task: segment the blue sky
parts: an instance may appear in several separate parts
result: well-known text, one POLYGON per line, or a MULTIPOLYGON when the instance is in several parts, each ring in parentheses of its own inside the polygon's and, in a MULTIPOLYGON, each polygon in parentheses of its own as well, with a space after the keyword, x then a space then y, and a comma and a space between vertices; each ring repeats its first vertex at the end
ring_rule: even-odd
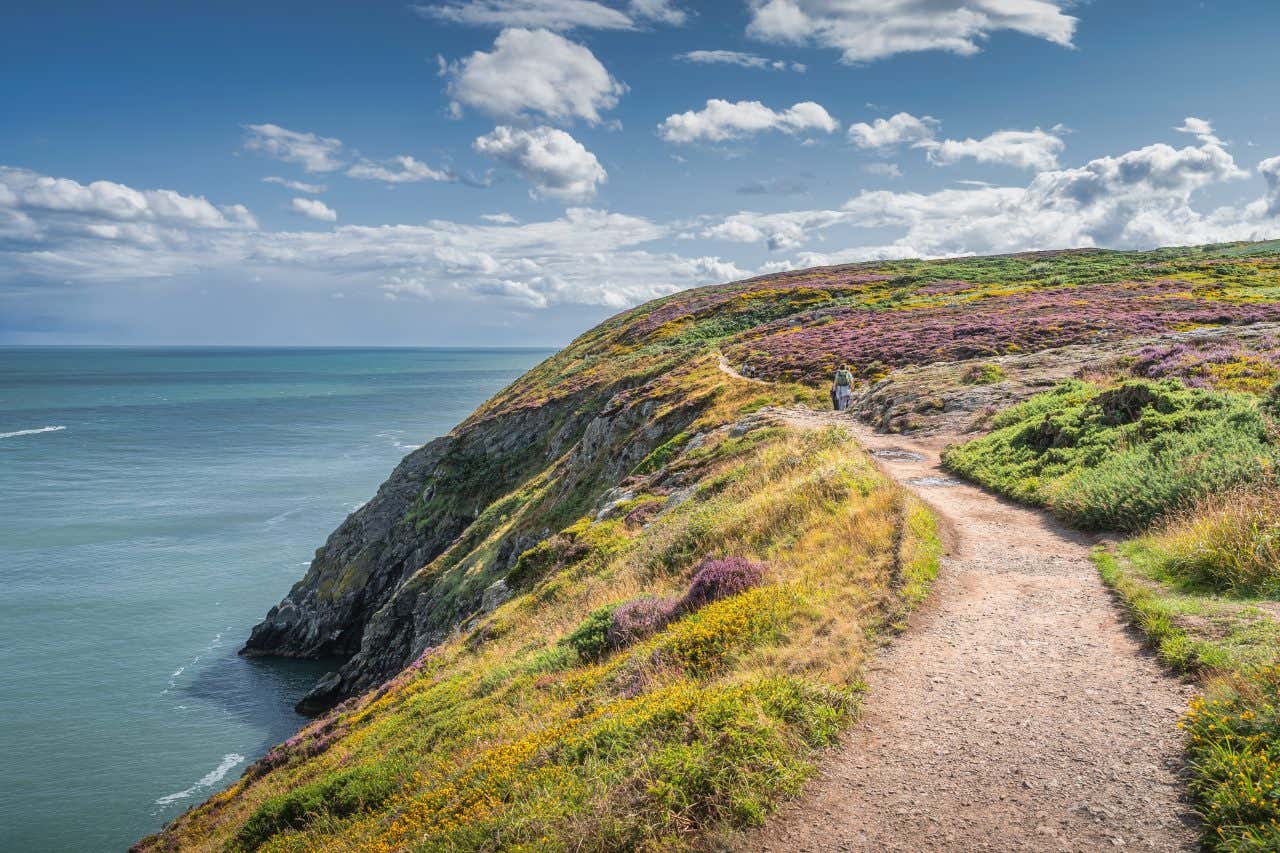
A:
POLYGON ((122 3, 31 4, 5 13, 0 52, 0 343, 195 343, 473 345, 556 345, 610 313, 676 289, 819 263, 1093 245, 1125 248, 1280 236, 1280 65, 1273 46, 1280 10, 1272 0, 1230 2, 1013 0, 434 0, 406 3, 122 3))

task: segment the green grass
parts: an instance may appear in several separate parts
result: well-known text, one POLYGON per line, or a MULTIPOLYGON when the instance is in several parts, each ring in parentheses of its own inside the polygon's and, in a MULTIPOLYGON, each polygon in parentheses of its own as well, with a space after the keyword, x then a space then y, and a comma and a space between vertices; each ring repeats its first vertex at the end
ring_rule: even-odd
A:
POLYGON ((1206 827, 1205 844, 1209 850, 1225 853, 1280 850, 1280 766, 1280 652, 1280 602, 1215 594, 1180 573, 1168 540, 1158 534, 1126 542, 1114 550, 1099 547, 1093 555, 1104 582, 1113 589, 1165 664, 1199 679, 1205 685, 1205 697, 1195 699, 1179 727, 1186 730, 1191 793, 1206 827))
POLYGON ((1164 514, 1187 506, 1202 496, 1265 477, 1277 460, 1277 449, 1269 440, 1268 425, 1253 396, 1191 389, 1174 380, 1132 380, 1108 389, 1072 380, 996 416, 989 435, 946 450, 942 459, 949 469, 1000 493, 1021 501, 1043 505, 1068 523, 1088 529, 1141 530, 1164 514))

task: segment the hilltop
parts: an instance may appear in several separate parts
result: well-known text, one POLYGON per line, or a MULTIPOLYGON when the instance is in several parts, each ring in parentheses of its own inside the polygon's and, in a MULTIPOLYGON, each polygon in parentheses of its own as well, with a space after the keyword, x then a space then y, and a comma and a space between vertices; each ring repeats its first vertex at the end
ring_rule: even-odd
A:
MULTIPOLYGON (((139 845, 143 849, 552 849, 706 846, 762 821, 782 798, 799 793, 820 755, 859 714, 867 662, 926 594, 943 550, 935 513, 875 463, 850 419, 807 423, 802 413, 829 408, 825 386, 834 367, 847 362, 861 382, 854 412, 883 431, 955 439, 944 459, 952 471, 1081 526, 1145 531, 1216 493, 1266 484, 1275 453, 1272 388, 1280 378, 1280 243, 1223 245, 1128 253, 1090 250, 934 261, 879 262, 790 272, 679 293, 623 313, 592 329, 485 404, 456 429, 407 456, 373 498, 333 532, 303 578, 251 633, 245 654, 347 658, 300 703, 321 718, 250 767, 238 782, 139 845)), ((1163 562, 1139 578, 1112 564, 1105 574, 1137 615, 1154 613, 1162 594, 1187 596, 1163 562)), ((1244 673, 1236 658, 1193 659, 1194 623, 1144 624, 1157 644, 1181 630, 1182 655, 1165 658, 1191 672, 1244 673)), ((1265 570, 1251 580, 1211 587, 1213 595, 1273 596, 1265 570)), ((1246 628, 1267 641, 1247 645, 1249 665, 1264 664, 1273 638, 1251 618, 1246 628)), ((1132 565, 1156 565, 1172 546, 1149 538, 1132 565)), ((1200 798, 1206 813, 1218 783, 1206 772, 1200 798)), ((1271 819, 1245 811, 1231 818, 1238 829, 1271 819)))

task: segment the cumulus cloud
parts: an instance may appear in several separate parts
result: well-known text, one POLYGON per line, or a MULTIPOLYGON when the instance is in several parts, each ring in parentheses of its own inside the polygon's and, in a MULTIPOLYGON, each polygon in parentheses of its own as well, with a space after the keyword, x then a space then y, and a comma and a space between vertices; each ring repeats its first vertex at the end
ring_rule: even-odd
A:
POLYGON ((721 99, 709 99, 703 109, 669 116, 658 126, 659 134, 668 142, 685 144, 696 142, 719 142, 747 137, 764 131, 775 130, 795 135, 811 131, 830 133, 838 130, 839 124, 822 106, 814 102, 801 102, 781 111, 770 109, 758 101, 729 102, 721 99))
POLYGON ((322 184, 315 184, 292 180, 277 176, 269 176, 262 178, 263 182, 276 184, 298 192, 303 192, 313 194, 321 193, 326 191, 327 187, 322 184))
POLYGON ((0 285, 39 282, 125 281, 260 270, 274 278, 292 274, 327 288, 338 277, 349 296, 354 288, 374 289, 396 298, 420 297, 531 309, 563 305, 600 306, 616 310, 687 287, 746 276, 733 262, 709 255, 688 257, 646 246, 672 234, 672 227, 639 217, 586 208, 570 208, 557 218, 523 223, 501 213, 478 225, 439 220, 416 225, 340 226, 325 230, 256 231, 250 229, 247 210, 237 204, 218 207, 186 196, 181 204, 159 191, 146 191, 101 181, 87 186, 13 169, 0 169, 0 243, 7 260, 0 268, 0 285))
POLYGON ((330 222, 336 221, 338 217, 337 213, 323 202, 317 199, 293 198, 289 207, 294 211, 315 220, 330 222))
POLYGON ((1186 117, 1182 125, 1174 128, 1179 132, 1195 135, 1202 144, 1210 144, 1222 146, 1224 143, 1216 136, 1211 121, 1194 117, 1186 117))
POLYGON ((748 34, 761 40, 797 44, 810 44, 840 50, 845 63, 865 63, 908 52, 940 50, 968 56, 980 52, 982 42, 992 33, 1004 31, 1016 32, 1070 47, 1077 20, 1063 11, 1068 0, 748 0, 750 11, 748 34))
POLYGON ((410 156, 401 155, 392 158, 384 164, 366 159, 362 159, 350 167, 345 174, 350 177, 363 180, 374 180, 392 184, 397 184, 424 181, 435 181, 440 182, 456 180, 456 176, 451 172, 434 169, 410 156))
POLYGON ((442 73, 449 78, 448 90, 455 112, 471 108, 499 118, 513 118, 539 114, 555 122, 567 122, 578 118, 595 125, 601 121, 600 111, 612 109, 627 87, 614 79, 589 49, 549 30, 505 29, 498 35, 490 52, 477 51, 458 62, 443 65, 442 73))
POLYGON ((803 63, 772 59, 755 54, 730 50, 717 49, 719 50, 695 50, 676 55, 676 59, 699 64, 726 64, 755 69, 780 70, 791 70, 797 72, 807 71, 807 66, 803 63))
POLYGON ((1280 155, 1262 161, 1258 166, 1258 172, 1265 179, 1267 186, 1267 195, 1257 203, 1256 215, 1260 216, 1275 217, 1280 216, 1280 155))
POLYGON ((993 133, 982 139, 969 138, 964 140, 945 139, 940 141, 929 139, 918 141, 915 146, 926 150, 928 159, 935 164, 946 165, 968 158, 984 164, 1005 165, 1022 169, 1045 170, 1057 168, 1058 156, 1065 146, 1061 138, 1038 128, 1031 131, 1003 130, 993 133))
POLYGON ((868 149, 885 149, 904 144, 913 143, 932 138, 939 121, 930 116, 917 117, 905 112, 900 112, 887 119, 879 118, 870 123, 860 122, 850 125, 847 132, 848 140, 859 148, 868 149))
POLYGON ((706 239, 715 239, 741 243, 765 243, 772 250, 792 249, 798 247, 807 239, 811 232, 822 230, 849 220, 847 214, 840 210, 808 210, 768 214, 741 212, 702 229, 700 236, 706 239))
POLYGON ((1193 206, 1193 194, 1205 187, 1241 178, 1246 174, 1223 148, 1211 142, 1179 149, 1159 142, 1121 155, 1097 158, 1077 168, 1042 170, 1024 187, 973 186, 930 193, 866 191, 836 209, 761 214, 742 212, 702 228, 702 237, 764 243, 774 249, 794 249, 836 226, 902 229, 902 236, 892 244, 861 247, 856 251, 870 256, 936 256, 1013 252, 1049 248, 1100 246, 1121 249, 1234 240, 1269 239, 1280 230, 1280 157, 1265 161, 1257 169, 1269 185, 1265 197, 1240 207, 1222 207, 1204 213, 1193 206))
POLYGON ((346 165, 339 155, 344 145, 339 139, 321 137, 313 133, 293 131, 270 123, 266 124, 247 125, 248 136, 244 143, 245 150, 257 151, 282 161, 297 164, 310 173, 320 173, 336 171, 346 165))
POLYGON ((561 130, 544 126, 527 130, 500 125, 490 133, 475 140, 473 146, 476 151, 505 163, 517 171, 533 184, 535 194, 567 200, 583 200, 594 196, 599 185, 607 180, 607 173, 594 155, 569 134, 561 130))
POLYGON ((240 204, 217 206, 202 196, 189 196, 165 189, 140 190, 110 181, 95 181, 86 185, 70 179, 46 176, 26 169, 0 167, 0 209, 7 212, 13 223, 22 222, 31 225, 30 235, 38 237, 45 234, 81 234, 104 239, 155 245, 170 237, 178 238, 188 229, 207 230, 248 229, 257 228, 257 222, 247 208, 240 204))

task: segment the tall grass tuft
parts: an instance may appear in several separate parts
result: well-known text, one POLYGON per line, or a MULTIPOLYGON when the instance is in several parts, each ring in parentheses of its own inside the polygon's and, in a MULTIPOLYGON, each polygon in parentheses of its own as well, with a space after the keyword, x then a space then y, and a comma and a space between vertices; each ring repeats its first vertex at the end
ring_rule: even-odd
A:
POLYGON ((1280 595, 1280 483, 1273 480, 1260 487, 1238 487, 1222 494, 1206 497, 1193 507, 1175 514, 1154 534, 1153 543, 1164 555, 1166 567, 1170 572, 1191 582, 1205 585, 1224 592, 1270 596, 1280 595))

